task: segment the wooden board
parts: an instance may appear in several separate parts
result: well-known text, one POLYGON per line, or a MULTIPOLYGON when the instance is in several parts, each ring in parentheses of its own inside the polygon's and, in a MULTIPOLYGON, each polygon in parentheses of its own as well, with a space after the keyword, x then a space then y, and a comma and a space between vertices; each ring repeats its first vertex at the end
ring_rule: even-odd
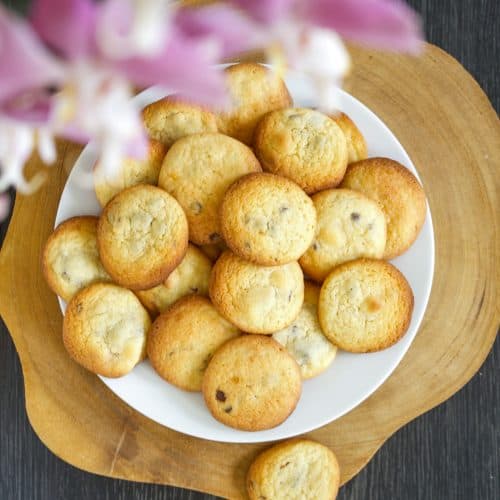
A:
MULTIPOLYGON (((418 335, 397 370, 375 394, 346 416, 307 435, 331 447, 340 459, 343 483, 357 474, 389 436, 406 423, 450 397, 464 385, 480 367, 494 342, 499 316, 497 293, 499 249, 498 236, 500 137, 499 120, 482 90, 460 64, 438 48, 429 45, 420 59, 353 49, 354 69, 346 88, 381 117, 404 145, 422 177, 434 220, 436 239, 436 271, 430 303, 418 335)), ((58 145, 58 164, 48 171, 48 182, 34 196, 17 198, 14 213, 0 257, 0 311, 15 342, 24 373, 27 414, 37 435, 57 456, 79 468, 99 474, 138 481, 176 485, 238 499, 244 494, 244 478, 248 465, 265 444, 237 445, 206 441, 179 434, 150 421, 119 400, 99 379, 77 366, 64 352, 61 337, 62 318, 56 298, 47 288, 40 271, 40 252, 52 228, 60 194, 69 172, 81 149, 64 141, 58 145)), ((37 159, 31 160, 30 170, 42 168, 37 159)))

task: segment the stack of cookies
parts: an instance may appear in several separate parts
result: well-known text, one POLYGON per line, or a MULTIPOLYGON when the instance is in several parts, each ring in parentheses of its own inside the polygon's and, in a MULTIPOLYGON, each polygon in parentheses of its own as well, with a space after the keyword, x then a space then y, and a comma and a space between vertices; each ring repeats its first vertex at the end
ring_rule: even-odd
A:
POLYGON ((408 329, 413 309, 413 294, 404 276, 387 261, 405 252, 416 239, 425 219, 426 201, 421 185, 405 167, 388 158, 367 158, 366 140, 347 115, 328 116, 314 109, 296 108, 283 81, 259 64, 237 64, 225 70, 234 105, 232 110, 217 114, 172 95, 146 106, 142 116, 150 138, 150 150, 145 160, 125 160, 119 175, 109 179, 97 163, 95 167, 95 191, 103 209, 100 217, 76 217, 61 224, 48 239, 43 256, 44 275, 53 291, 69 302, 63 325, 63 342, 73 359, 92 372, 108 377, 122 377, 146 357, 162 379, 184 391, 202 391, 208 409, 217 420, 234 428, 251 431, 269 429, 283 422, 297 406, 304 379, 319 375, 333 362, 338 349, 361 353, 380 350, 395 344, 408 329))

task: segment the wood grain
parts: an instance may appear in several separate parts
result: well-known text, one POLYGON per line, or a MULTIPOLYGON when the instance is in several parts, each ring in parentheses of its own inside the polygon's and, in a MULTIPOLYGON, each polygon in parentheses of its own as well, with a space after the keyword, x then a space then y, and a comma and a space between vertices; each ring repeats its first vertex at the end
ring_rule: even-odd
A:
MULTIPOLYGON (((436 273, 430 305, 419 333, 405 358, 389 380, 368 400, 346 416, 308 435, 332 447, 339 458, 344 482, 358 472, 386 439, 402 425, 451 396, 476 372, 491 348, 498 321, 498 301, 494 284, 498 281, 498 177, 494 174, 500 159, 500 132, 498 118, 480 88, 456 61, 436 47, 428 46, 425 55, 419 59, 353 49, 355 70, 348 84, 349 90, 381 117, 395 133, 412 158, 423 180, 433 215, 436 234, 436 273)), ((61 340, 61 317, 55 297, 47 289, 39 269, 40 251, 52 227, 59 196, 67 175, 79 152, 77 147, 62 142, 59 146, 59 161, 43 189, 29 198, 18 197, 10 227, 0 257, 0 311, 13 337, 21 362, 25 379, 26 405, 31 424, 44 443, 58 456, 80 468, 101 474, 141 481, 176 485, 236 498, 242 496, 244 475, 249 462, 265 445, 229 445, 190 438, 157 425, 131 409, 114 396, 98 379, 76 366, 64 352, 61 340)), ((40 168, 35 158, 30 167, 40 168)))

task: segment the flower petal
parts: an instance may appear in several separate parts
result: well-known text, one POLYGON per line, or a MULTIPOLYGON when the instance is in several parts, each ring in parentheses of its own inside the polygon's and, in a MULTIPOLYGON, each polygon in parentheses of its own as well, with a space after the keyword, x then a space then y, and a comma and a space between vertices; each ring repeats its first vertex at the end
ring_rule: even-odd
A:
POLYGON ((220 49, 217 43, 205 38, 195 40, 182 34, 179 30, 174 29, 162 52, 155 57, 145 58, 136 57, 116 62, 117 66, 131 81, 140 86, 161 85, 169 88, 170 92, 178 92, 187 98, 202 104, 217 106, 222 106, 226 104, 226 92, 224 75, 222 71, 214 66, 219 61, 220 49))
POLYGON ((226 5, 217 4, 199 8, 185 8, 180 10, 175 17, 174 22, 177 27, 182 30, 184 34, 193 38, 206 37, 215 37, 222 45, 221 57, 225 58, 259 46, 265 45, 263 34, 256 23, 239 11, 226 5))
POLYGON ((293 7, 297 0, 232 0, 232 2, 245 11, 255 19, 264 24, 270 24, 286 16, 286 13, 293 7))
POLYGON ((87 55, 95 51, 95 37, 97 4, 90 0, 35 0, 32 9, 30 18, 34 27, 42 39, 53 49, 71 59, 87 55))
POLYGON ((420 20, 413 10, 400 0, 311 0, 301 6, 303 10, 302 15, 316 25, 335 30, 342 36, 353 41, 383 49, 397 51, 419 52, 423 38, 420 20))
POLYGON ((4 8, 0 6, 0 103, 31 88, 55 84, 63 78, 63 67, 45 48, 27 23, 7 12, 4 8))

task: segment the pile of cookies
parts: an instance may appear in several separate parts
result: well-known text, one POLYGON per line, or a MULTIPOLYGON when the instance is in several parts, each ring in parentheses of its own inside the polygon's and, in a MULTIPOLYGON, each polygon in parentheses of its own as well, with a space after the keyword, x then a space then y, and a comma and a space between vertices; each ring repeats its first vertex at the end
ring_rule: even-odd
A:
POLYGON ((423 188, 405 166, 386 158, 367 159, 366 143, 359 129, 346 115, 328 116, 314 109, 295 108, 284 82, 260 64, 237 64, 225 69, 234 107, 218 114, 171 95, 145 107, 142 117, 151 139, 147 159, 125 161, 118 176, 108 179, 98 163, 94 168, 96 196, 103 208, 100 217, 77 216, 59 225, 47 242, 43 256, 43 271, 52 290, 68 302, 63 325, 63 343, 73 359, 90 371, 108 377, 124 376, 146 357, 161 378, 185 391, 202 391, 208 409, 217 420, 236 429, 255 431, 278 426, 292 413, 300 397, 303 380, 320 374, 333 362, 338 348, 352 352, 370 352, 390 347, 406 332, 412 316, 413 294, 404 276, 388 260, 405 252, 415 240, 425 220, 426 204, 423 188))

